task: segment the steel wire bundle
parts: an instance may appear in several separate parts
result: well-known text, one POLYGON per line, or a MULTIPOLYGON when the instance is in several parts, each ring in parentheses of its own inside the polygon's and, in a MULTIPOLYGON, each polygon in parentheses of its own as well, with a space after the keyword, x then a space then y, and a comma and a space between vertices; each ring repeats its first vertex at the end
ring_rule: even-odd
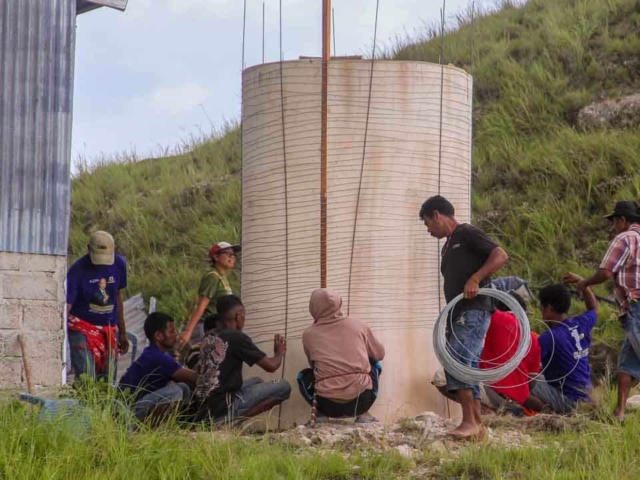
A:
MULTIPOLYGON (((531 346, 530 324, 526 313, 517 300, 507 293, 495 289, 481 288, 477 294, 494 298, 502 302, 515 314, 520 331, 520 338, 515 355, 503 364, 488 368, 482 369, 463 364, 459 359, 459 355, 452 351, 451 346, 447 338, 447 325, 451 313, 459 301, 463 299, 463 294, 459 295, 446 305, 436 320, 433 333, 433 343, 435 354, 446 371, 459 381, 472 384, 496 382, 504 378, 515 370, 528 353, 531 346)), ((479 358, 473 358, 472 361, 479 361, 479 358)))

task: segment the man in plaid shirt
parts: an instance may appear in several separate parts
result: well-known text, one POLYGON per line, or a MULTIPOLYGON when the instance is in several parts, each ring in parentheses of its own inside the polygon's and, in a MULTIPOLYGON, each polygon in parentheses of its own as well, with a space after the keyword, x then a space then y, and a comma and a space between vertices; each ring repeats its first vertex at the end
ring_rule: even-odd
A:
POLYGON ((586 287, 603 283, 610 278, 614 278, 616 298, 620 307, 620 320, 626 336, 619 355, 618 366, 618 404, 614 414, 620 421, 624 420, 625 408, 631 385, 631 378, 640 379, 640 220, 640 205, 633 201, 621 201, 616 203, 613 213, 604 217, 612 221, 612 229, 616 236, 612 241, 596 273, 591 277, 576 283, 577 290, 582 293, 586 287))

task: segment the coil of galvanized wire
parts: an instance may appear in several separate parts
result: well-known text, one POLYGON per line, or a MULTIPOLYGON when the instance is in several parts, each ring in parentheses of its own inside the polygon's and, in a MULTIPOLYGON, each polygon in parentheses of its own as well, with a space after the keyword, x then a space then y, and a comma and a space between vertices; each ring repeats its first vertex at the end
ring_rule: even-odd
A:
MULTIPOLYGON (((525 311, 513 297, 507 293, 495 289, 480 288, 477 295, 483 295, 495 298, 505 304, 516 316, 520 334, 520 339, 515 353, 512 358, 502 364, 485 369, 480 369, 461 363, 459 354, 453 353, 447 338, 447 326, 451 313, 459 301, 463 299, 463 294, 459 295, 446 305, 440 314, 435 324, 433 335, 433 343, 436 356, 446 371, 452 376, 462 382, 473 384, 486 382, 490 383, 501 380, 515 370, 529 351, 531 344, 530 323, 525 311)), ((477 362, 480 358, 470 358, 468 359, 477 362)))

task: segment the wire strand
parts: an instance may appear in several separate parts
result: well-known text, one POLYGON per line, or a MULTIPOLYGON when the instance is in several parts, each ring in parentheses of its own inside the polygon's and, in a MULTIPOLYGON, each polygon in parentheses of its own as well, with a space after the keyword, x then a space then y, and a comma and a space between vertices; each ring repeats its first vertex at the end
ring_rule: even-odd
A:
MULTIPOLYGON (((288 199, 287 153, 286 152, 286 135, 284 93, 284 67, 283 69, 284 58, 282 36, 282 0, 279 1, 279 38, 280 60, 279 71, 280 69, 280 96, 282 135, 283 173, 284 177, 284 209, 285 223, 284 227, 285 233, 285 301, 284 324, 284 337, 286 340, 288 333, 289 295, 289 222, 288 199)), ((286 363, 286 354, 283 359, 281 373, 281 380, 284 379, 286 363)), ((282 410, 280 407, 278 418, 278 429, 281 425, 282 410)))
POLYGON ((242 70, 246 69, 245 68, 245 49, 246 27, 246 20, 247 4, 247 0, 244 0, 243 5, 243 19, 242 40, 242 70))
POLYGON ((368 133, 371 105, 373 85, 373 80, 375 60, 379 6, 379 0, 376 0, 376 5, 373 42, 371 62, 370 72, 369 87, 365 125, 363 144, 362 160, 361 161, 359 179, 356 202, 351 245, 350 263, 349 270, 348 291, 347 296, 348 300, 347 309, 347 314, 349 314, 351 303, 351 292, 353 265, 355 245, 357 230, 357 223, 361 196, 363 176, 366 156, 366 152, 368 133))

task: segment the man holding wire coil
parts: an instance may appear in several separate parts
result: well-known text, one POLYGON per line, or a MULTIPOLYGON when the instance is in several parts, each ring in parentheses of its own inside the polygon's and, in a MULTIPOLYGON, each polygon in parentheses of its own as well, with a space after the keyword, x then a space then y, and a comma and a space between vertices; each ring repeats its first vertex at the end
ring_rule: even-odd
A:
MULTIPOLYGON (((468 224, 456 222, 454 206, 444 197, 437 195, 429 198, 422 205, 419 215, 432 236, 439 239, 447 238, 441 252, 441 270, 444 280, 444 292, 446 301, 450 302, 459 294, 464 293, 464 299, 458 303, 452 313, 447 338, 452 353, 462 363, 472 366, 477 366, 494 306, 491 297, 477 295, 480 287, 490 287, 490 276, 502 268, 508 260, 508 254, 482 231, 468 224)), ((486 432, 481 423, 480 385, 461 382, 445 371, 448 391, 456 395, 462 407, 462 423, 449 434, 459 438, 482 438, 486 432)))

